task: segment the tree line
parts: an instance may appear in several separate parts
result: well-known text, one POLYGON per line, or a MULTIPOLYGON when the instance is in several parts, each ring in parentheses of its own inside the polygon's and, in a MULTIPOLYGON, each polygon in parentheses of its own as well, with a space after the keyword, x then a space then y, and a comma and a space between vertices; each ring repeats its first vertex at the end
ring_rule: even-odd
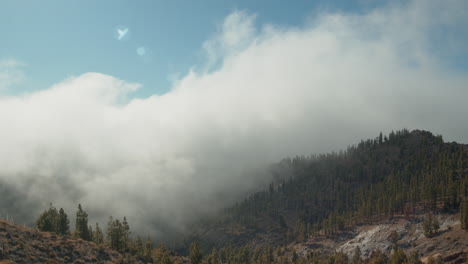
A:
POLYGON ((36 226, 39 231, 50 232, 64 236, 70 236, 92 242, 99 246, 106 246, 125 255, 130 259, 135 258, 139 258, 149 263, 173 264, 173 260, 170 255, 171 253, 163 243, 155 248, 152 240, 149 236, 144 240, 138 235, 134 237, 131 236, 130 226, 125 216, 122 220, 114 218, 110 216, 108 221, 106 231, 102 230, 97 222, 94 229, 92 225, 88 225, 88 215, 79 203, 76 214, 74 231, 71 233, 69 217, 61 207, 58 211, 51 202, 48 209, 39 215, 36 221, 36 226))

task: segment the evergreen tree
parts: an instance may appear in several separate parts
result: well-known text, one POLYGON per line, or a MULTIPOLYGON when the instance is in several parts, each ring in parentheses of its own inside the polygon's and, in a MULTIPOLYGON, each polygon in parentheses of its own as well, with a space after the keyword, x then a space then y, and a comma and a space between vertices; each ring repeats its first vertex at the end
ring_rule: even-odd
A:
POLYGON ((60 208, 58 216, 57 227, 57 234, 62 235, 67 235, 70 233, 69 222, 67 215, 62 208, 60 208))
POLYGON ((89 232, 88 225, 88 217, 87 213, 83 210, 81 204, 80 205, 79 203, 78 208, 76 215, 75 233, 74 233, 77 238, 80 238, 89 241, 91 241, 92 238, 89 232))
POLYGON ((192 242, 190 246, 189 255, 190 263, 193 264, 200 264, 202 260, 203 256, 199 245, 198 242, 194 241, 195 242, 192 242))
POLYGON ((423 223, 423 227, 424 235, 427 237, 429 237, 433 236, 434 233, 433 218, 432 214, 427 214, 424 218, 423 223))
POLYGON ((106 231, 107 236, 107 240, 111 248, 120 252, 124 249, 124 242, 123 237, 124 239, 123 232, 123 227, 121 222, 117 219, 113 219, 111 215, 108 222, 107 233, 106 231))
POLYGON ((95 243, 99 245, 104 243, 104 236, 102 232, 101 228, 100 228, 98 223, 96 223, 96 229, 94 233, 93 240, 95 243))
POLYGON ((123 235, 124 250, 128 250, 130 242, 130 234, 131 234, 129 225, 125 216, 124 217, 122 223, 123 235))
POLYGON ((58 223, 59 215, 56 208, 50 202, 49 209, 43 212, 36 221, 36 226, 40 231, 47 232, 57 232, 58 223))

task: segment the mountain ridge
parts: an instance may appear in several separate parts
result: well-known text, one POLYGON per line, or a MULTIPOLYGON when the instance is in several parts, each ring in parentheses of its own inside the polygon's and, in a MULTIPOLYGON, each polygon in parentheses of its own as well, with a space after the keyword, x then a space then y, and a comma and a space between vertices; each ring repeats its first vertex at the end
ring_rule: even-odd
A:
POLYGON ((252 248, 282 247, 291 243, 301 243, 314 236, 332 237, 356 226, 373 224, 400 216, 406 216, 431 212, 449 215, 459 212, 461 204, 468 199, 468 145, 452 142, 448 143, 444 142, 442 136, 421 130, 410 131, 403 129, 384 136, 381 134, 374 139, 364 140, 344 151, 305 157, 286 158, 277 164, 283 171, 287 171, 292 175, 289 179, 273 182, 262 191, 253 194, 229 209, 215 221, 207 221, 196 227, 192 239, 202 241, 206 249, 230 247, 242 247, 248 244, 252 248))

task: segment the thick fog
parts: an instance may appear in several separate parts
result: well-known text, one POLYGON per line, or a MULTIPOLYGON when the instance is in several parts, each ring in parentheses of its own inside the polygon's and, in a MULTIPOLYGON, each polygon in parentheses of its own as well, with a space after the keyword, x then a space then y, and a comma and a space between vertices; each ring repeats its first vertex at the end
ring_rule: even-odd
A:
MULTIPOLYGON (((263 168, 287 156, 325 152, 342 149, 363 139, 403 128, 429 130, 450 140, 468 143, 468 103, 468 70, 455 63, 458 56, 467 56, 468 1, 426 1, 421 0, 388 5, 362 14, 315 12, 298 27, 256 23, 255 15, 245 11, 233 11, 206 42, 200 44, 206 59, 176 81, 167 93, 142 99, 132 99, 131 93, 142 86, 100 73, 87 73, 66 79, 47 89, 20 95, 8 95, 5 91, 0 99, 0 174, 2 197, 0 213, 14 215, 19 223, 30 223, 51 201, 58 207, 64 207, 73 221, 77 203, 81 203, 93 222, 99 220, 103 226, 108 216, 127 217, 133 230, 158 235, 171 228, 182 230, 191 221, 225 206, 267 182, 270 176, 263 168)), ((12 85, 21 72, 13 62, 3 62, 0 66, 0 85, 12 85)))

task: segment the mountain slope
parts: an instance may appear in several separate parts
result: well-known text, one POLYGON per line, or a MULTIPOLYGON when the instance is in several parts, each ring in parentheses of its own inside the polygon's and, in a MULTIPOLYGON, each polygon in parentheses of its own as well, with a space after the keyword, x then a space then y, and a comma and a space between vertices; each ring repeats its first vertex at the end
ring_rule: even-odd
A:
POLYGON ((381 133, 377 138, 363 141, 342 152, 304 157, 288 158, 275 165, 271 171, 283 180, 274 181, 263 191, 255 193, 241 202, 230 208, 220 217, 207 220, 194 228, 194 239, 200 240, 206 248, 217 247, 250 245, 254 248, 270 246, 276 247, 292 243, 301 243, 314 236, 322 236, 329 237, 340 234, 359 225, 378 223, 397 216, 428 212, 451 214, 459 212, 460 203, 468 198, 468 145, 453 143, 445 143, 441 136, 435 136, 429 132, 418 130, 411 131, 401 130, 384 137, 381 133))
MULTIPOLYGON (((40 232, 34 229, 15 225, 0 219, 0 263, 77 263, 128 263, 129 260, 119 253, 104 247, 100 247, 93 243, 79 239, 74 239, 64 236, 59 236, 45 232, 40 232)), ((134 258, 130 263, 144 263, 144 262, 134 258)))

